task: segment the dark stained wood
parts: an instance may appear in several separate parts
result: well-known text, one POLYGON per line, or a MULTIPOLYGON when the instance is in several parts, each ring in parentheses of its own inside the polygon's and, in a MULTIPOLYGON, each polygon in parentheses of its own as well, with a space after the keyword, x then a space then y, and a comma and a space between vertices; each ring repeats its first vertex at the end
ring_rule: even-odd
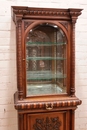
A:
POLYGON ((23 89, 22 85, 23 87, 22 82, 22 43, 21 45, 22 41, 22 35, 21 37, 22 28, 22 21, 20 18, 17 22, 17 28, 16 33, 17 41, 16 39, 17 43, 17 48, 16 46, 17 50, 17 64, 18 62, 17 67, 17 84, 18 88, 19 98, 22 99, 23 97, 23 89), (19 86, 20 86, 20 87, 19 88, 19 86))
POLYGON ((24 114, 19 114, 18 117, 18 125, 19 123, 18 128, 20 130, 24 130, 24 114))
POLYGON ((43 113, 35 114, 28 114, 27 116, 28 122, 27 120, 28 126, 28 130, 34 130, 32 129, 36 130, 40 129, 41 130, 49 130, 47 129, 58 130, 56 129, 60 130, 64 130, 62 129, 68 130, 66 127, 65 123, 66 124, 65 120, 66 122, 66 119, 68 123, 67 117, 68 115, 67 116, 67 111, 62 111, 60 112, 55 112, 45 113, 43 116, 43 113))
POLYGON ((78 104, 79 106, 81 104, 81 100, 77 99, 79 98, 73 97, 64 97, 66 96, 62 97, 56 98, 58 97, 43 99, 42 97, 42 101, 40 98, 36 99, 36 98, 32 100, 33 99, 28 99, 24 100, 26 99, 22 100, 18 100, 17 96, 17 92, 15 95, 15 108, 18 110, 37 110, 37 109, 41 110, 39 109, 46 110, 46 106, 48 103, 49 107, 52 103, 53 107, 53 109, 62 109, 62 110, 66 108, 67 106, 67 110, 68 109, 72 108, 70 107, 74 108, 72 107, 76 108, 78 104))
POLYGON ((72 83, 71 90, 71 96, 75 96, 75 24, 76 20, 72 20, 72 27, 71 25, 72 31, 72 37, 71 41, 72 39, 71 50, 71 85, 72 83))
MULTIPOLYGON (((75 27, 76 21, 78 17, 81 13, 82 9, 71 9, 73 8, 65 9, 60 9, 54 8, 56 9, 50 8, 34 8, 18 6, 12 6, 12 18, 16 26, 16 33, 17 61, 17 86, 18 90, 14 95, 14 105, 18 112, 18 129, 21 130, 49 130, 47 129, 54 130, 74 130, 75 124, 74 125, 75 117, 75 110, 77 106, 81 104, 81 100, 76 97, 75 94, 75 27), (26 38, 30 30, 38 25, 46 23, 47 23, 55 25, 62 29, 67 39, 67 49, 64 54, 67 58, 67 65, 63 66, 65 73, 67 70, 67 79, 65 79, 63 83, 66 84, 67 88, 66 93, 58 94, 36 95, 38 96, 27 96, 26 89, 27 89, 26 82, 26 48, 25 44, 26 38)), ((49 49, 45 47, 45 50, 43 46, 42 49, 41 55, 43 56, 45 52, 49 52, 49 49)), ((54 71, 55 67, 53 66, 57 63, 52 62, 52 68, 54 71)), ((52 36, 48 33, 51 31, 50 28, 48 32, 47 30, 47 34, 51 37, 52 36)), ((55 52, 55 48, 52 48, 52 54, 54 50, 55 52)), ((43 67, 43 63, 41 60, 41 67, 43 67)), ((44 32, 46 32, 46 29, 44 29, 44 32)), ((47 62, 45 63, 49 64, 51 63, 47 62)), ((52 40, 54 40, 54 36, 52 40)), ((55 82, 54 80, 51 81, 55 82)), ((39 66, 38 69, 40 69, 39 66)))

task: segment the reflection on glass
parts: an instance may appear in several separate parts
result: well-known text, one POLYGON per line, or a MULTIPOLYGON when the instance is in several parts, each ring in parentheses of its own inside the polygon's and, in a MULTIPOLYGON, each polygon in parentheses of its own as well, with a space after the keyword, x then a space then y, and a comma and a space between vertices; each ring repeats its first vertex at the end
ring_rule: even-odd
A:
POLYGON ((27 96, 36 95, 43 95, 47 94, 47 95, 51 94, 55 94, 66 93, 67 77, 66 63, 67 59, 66 54, 66 46, 67 46, 65 34, 63 32, 59 27, 53 25, 47 24, 42 24, 32 29, 28 34, 25 43, 26 41, 26 71, 27 83, 27 87, 26 92, 27 90, 27 96))

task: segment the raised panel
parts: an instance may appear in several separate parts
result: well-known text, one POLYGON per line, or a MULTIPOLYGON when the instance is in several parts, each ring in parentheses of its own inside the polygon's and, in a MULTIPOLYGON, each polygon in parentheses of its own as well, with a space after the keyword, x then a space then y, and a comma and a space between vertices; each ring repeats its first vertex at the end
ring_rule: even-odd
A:
POLYGON ((63 111, 59 112, 55 112, 45 113, 29 114, 27 116, 27 126, 28 130, 69 130, 68 126, 67 128, 67 123, 69 122, 68 118, 69 120, 68 115, 68 111, 63 111))

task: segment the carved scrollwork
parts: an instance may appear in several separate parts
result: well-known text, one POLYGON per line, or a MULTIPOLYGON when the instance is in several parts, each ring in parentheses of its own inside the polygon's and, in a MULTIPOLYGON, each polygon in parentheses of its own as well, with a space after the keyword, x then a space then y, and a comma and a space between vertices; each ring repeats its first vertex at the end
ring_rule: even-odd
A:
POLYGON ((68 30, 68 22, 60 22, 64 27, 68 30))
POLYGON ((59 117, 57 117, 51 118, 47 117, 44 119, 45 118, 39 119, 37 117, 36 122, 33 126, 33 129, 36 130, 60 130, 60 127, 62 123, 61 122, 59 119, 59 117))
POLYGON ((25 21, 24 24, 24 30, 26 30, 29 25, 33 23, 32 21, 25 21))

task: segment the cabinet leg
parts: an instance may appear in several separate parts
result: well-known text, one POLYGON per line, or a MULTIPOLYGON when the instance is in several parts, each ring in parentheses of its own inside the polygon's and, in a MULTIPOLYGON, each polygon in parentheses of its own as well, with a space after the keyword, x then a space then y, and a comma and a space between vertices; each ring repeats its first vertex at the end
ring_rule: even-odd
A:
POLYGON ((23 119, 24 121, 24 115, 22 114, 18 114, 18 130, 24 130, 24 124, 23 119))
POLYGON ((75 110, 71 110, 71 121, 70 130, 75 130, 75 110))

